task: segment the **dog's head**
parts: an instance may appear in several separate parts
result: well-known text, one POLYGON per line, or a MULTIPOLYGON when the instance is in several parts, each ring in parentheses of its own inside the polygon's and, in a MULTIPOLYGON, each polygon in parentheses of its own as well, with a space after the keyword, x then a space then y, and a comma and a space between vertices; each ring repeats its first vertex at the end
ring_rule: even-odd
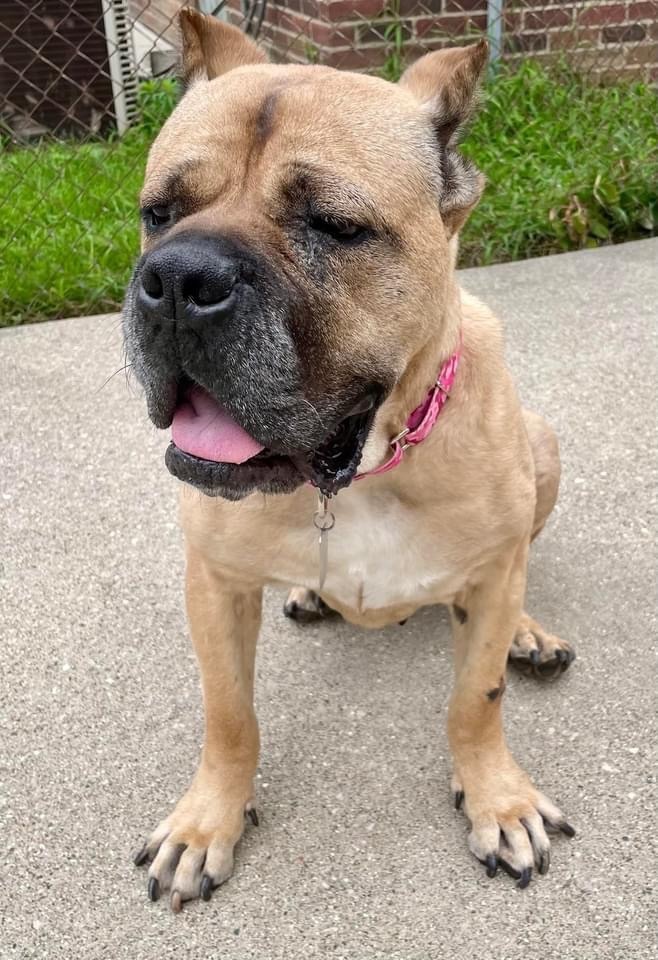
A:
POLYGON ((353 478, 378 407, 395 389, 409 365, 440 331, 454 255, 451 241, 480 196, 483 178, 456 152, 457 131, 470 114, 477 82, 486 60, 486 44, 428 54, 407 71, 397 86, 377 78, 315 66, 273 66, 253 43, 235 29, 192 11, 181 14, 186 92, 151 148, 142 195, 143 249, 128 290, 124 311, 124 328, 129 360, 145 389, 150 417, 159 428, 174 426, 166 463, 174 474, 211 494, 236 499, 252 491, 288 492, 309 478, 326 492, 334 492, 353 478))

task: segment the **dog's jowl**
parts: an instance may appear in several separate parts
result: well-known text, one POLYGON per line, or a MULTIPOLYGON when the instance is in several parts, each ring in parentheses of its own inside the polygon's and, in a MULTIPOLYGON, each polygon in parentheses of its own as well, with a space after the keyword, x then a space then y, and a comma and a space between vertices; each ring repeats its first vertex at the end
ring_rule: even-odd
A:
POLYGON ((403 621, 423 604, 449 604, 454 638, 455 683, 447 715, 455 797, 471 823, 470 849, 492 876, 500 866, 525 887, 534 869, 548 870, 550 830, 574 833, 559 809, 534 784, 509 753, 502 726, 506 661, 540 676, 553 676, 568 667, 574 656, 569 644, 547 633, 523 609, 529 544, 543 527, 557 496, 559 465, 556 437, 541 417, 522 410, 503 360, 501 328, 487 308, 459 289, 454 271, 459 231, 483 191, 483 176, 458 153, 459 132, 471 115, 487 55, 485 43, 427 54, 397 83, 317 66, 275 66, 240 32, 211 18, 186 10, 181 15, 186 91, 151 149, 142 195, 143 248, 125 299, 124 330, 129 358, 144 388, 150 417, 159 428, 172 428, 165 463, 181 483, 181 513, 187 552, 186 596, 190 629, 201 670, 205 709, 205 740, 197 775, 172 813, 152 833, 136 861, 149 864, 149 895, 154 899, 167 889, 174 911, 191 898, 207 898, 234 870, 234 848, 248 820, 256 821, 253 785, 260 740, 253 705, 254 660, 264 584, 281 583, 294 587, 286 610, 301 620, 336 611, 355 624, 376 626, 403 621), (327 556, 318 549, 318 523, 332 542, 327 556))

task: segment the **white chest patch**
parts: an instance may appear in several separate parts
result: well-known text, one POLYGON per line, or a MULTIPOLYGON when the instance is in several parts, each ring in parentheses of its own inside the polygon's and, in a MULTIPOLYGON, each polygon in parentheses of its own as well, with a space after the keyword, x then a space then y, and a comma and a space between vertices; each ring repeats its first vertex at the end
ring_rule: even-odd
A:
MULTIPOLYGON (((328 561, 324 591, 343 604, 361 612, 410 603, 445 602, 459 587, 459 573, 448 566, 436 530, 425 532, 417 517, 394 496, 373 494, 372 488, 368 491, 353 487, 339 495, 330 507, 336 516, 335 525, 329 536, 328 561)), ((287 582, 318 590, 319 566, 318 534, 313 530, 309 516, 309 531, 302 544, 297 533, 294 542, 283 540, 281 555, 281 575, 287 582)))

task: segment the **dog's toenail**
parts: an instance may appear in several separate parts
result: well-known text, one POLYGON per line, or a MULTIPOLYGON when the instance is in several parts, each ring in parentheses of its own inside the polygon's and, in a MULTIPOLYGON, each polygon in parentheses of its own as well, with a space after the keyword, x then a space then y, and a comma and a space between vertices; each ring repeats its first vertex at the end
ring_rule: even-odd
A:
POLYGON ((529 885, 532 875, 532 868, 528 867, 522 870, 520 877, 518 881, 517 885, 519 889, 524 889, 529 885))
POLYGON ((148 885, 148 898, 154 902, 158 900, 160 896, 160 889, 158 879, 155 877, 150 877, 148 885))
POLYGON ((522 874, 508 863, 508 862, 501 858, 499 858, 498 862, 500 867, 511 877, 516 880, 520 880, 522 875, 522 874))
POLYGON ((210 900, 214 886, 212 877, 207 874, 204 874, 201 881, 200 894, 201 898, 206 902, 210 900))
POLYGON ((181 895, 178 890, 174 890, 171 895, 170 901, 170 905, 172 912, 177 913, 181 912, 183 903, 181 895))
POLYGON ((497 858, 495 854, 491 854, 486 857, 485 863, 487 876, 490 878, 494 878, 496 875, 498 867, 498 863, 497 858))
POLYGON ((563 834, 570 838, 575 837, 576 833, 575 829, 566 821, 562 821, 559 825, 559 828, 563 834))
POLYGON ((456 810, 460 809, 464 799, 464 790, 457 790, 454 795, 454 805, 456 810))
POLYGON ((257 812, 254 808, 249 808, 246 812, 246 814, 249 818, 254 826, 257 827, 259 826, 259 820, 257 812))
POLYGON ((133 861, 136 866, 142 866, 148 859, 148 849, 147 844, 144 844, 142 848, 133 856, 133 861))

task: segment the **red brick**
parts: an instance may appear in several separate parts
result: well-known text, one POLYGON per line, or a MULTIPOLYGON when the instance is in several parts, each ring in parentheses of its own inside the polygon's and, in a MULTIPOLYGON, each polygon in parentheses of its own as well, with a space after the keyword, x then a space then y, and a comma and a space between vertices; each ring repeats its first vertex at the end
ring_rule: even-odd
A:
POLYGON ((585 25, 603 25, 623 22, 626 18, 627 6, 620 4, 610 4, 586 7, 580 14, 578 18, 580 24, 585 25))
POLYGON ((646 35, 646 26, 639 24, 632 24, 630 25, 604 27, 602 31, 602 39, 604 43, 612 43, 616 44, 634 42, 639 42, 645 39, 646 35))
POLYGON ((522 12, 513 12, 505 11, 503 15, 503 20, 505 31, 513 33, 521 32, 522 26, 522 12))
POLYGON ((360 50, 352 49, 344 51, 335 50, 326 52, 321 50, 320 62, 326 65, 348 70, 364 70, 383 65, 386 55, 384 46, 361 48, 360 50))
POLYGON ((600 29, 596 27, 591 27, 587 28, 580 28, 575 30, 548 32, 549 46, 551 50, 562 50, 574 52, 581 46, 590 46, 598 44, 600 37, 600 29))
POLYGON ((524 29, 531 30, 548 29, 562 27, 572 23, 573 17, 573 8, 562 8, 558 9, 549 9, 532 11, 527 9, 524 16, 524 29))
MULTIPOLYGON (((268 3, 268 8, 271 6, 276 6, 282 9, 292 10, 305 15, 316 18, 320 18, 324 6, 315 0, 285 0, 285 2, 275 3, 268 3)), ((266 10, 266 19, 267 17, 267 8, 266 10)))
POLYGON ((652 66, 658 64, 658 44, 654 43, 647 43, 628 49, 627 54, 627 62, 630 64, 636 64, 652 66))
POLYGON ((386 0, 329 0, 329 2, 317 2, 318 18, 327 20, 331 22, 350 21, 361 19, 368 19, 381 16, 388 6, 386 0))
POLYGON ((518 34, 504 37, 504 50, 509 53, 526 52, 532 51, 533 52, 544 50, 547 46, 547 39, 546 34, 518 34))
POLYGON ((456 12, 457 13, 461 13, 474 10, 486 12, 487 6, 486 0, 445 0, 445 9, 446 13, 456 12))
POLYGON ((403 20, 382 20, 372 22, 355 27, 356 35, 356 41, 359 46, 375 43, 389 45, 395 42, 395 37, 391 35, 394 27, 400 26, 402 30, 402 38, 404 43, 412 36, 413 30, 412 22, 403 20))
POLYGON ((398 0, 399 8, 399 14, 403 16, 421 16, 429 14, 437 14, 443 12, 444 0, 398 0))
MULTIPOLYGON (((317 45, 326 46, 338 46, 336 39, 337 32, 336 25, 309 18, 286 9, 280 12, 277 25, 293 34, 302 35, 317 45)), ((343 38, 342 43, 346 44, 355 42, 353 31, 341 26, 340 31, 343 38)))
POLYGON ((658 3, 647 0, 644 2, 631 3, 628 8, 628 20, 632 22, 646 19, 655 21, 658 20, 658 3))
POLYGON ((426 35, 445 35, 462 37, 470 33, 486 31, 487 21, 486 15, 478 14, 477 15, 465 16, 436 17, 416 20, 415 25, 416 36, 424 39, 426 35))

